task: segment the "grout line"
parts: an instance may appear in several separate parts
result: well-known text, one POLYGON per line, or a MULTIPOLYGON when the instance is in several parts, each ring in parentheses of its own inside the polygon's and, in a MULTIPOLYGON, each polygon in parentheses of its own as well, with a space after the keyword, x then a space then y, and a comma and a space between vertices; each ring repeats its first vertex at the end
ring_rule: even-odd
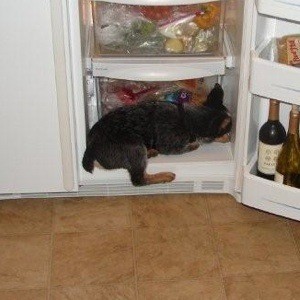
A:
POLYGON ((291 225, 291 221, 287 221, 286 224, 287 222, 287 226, 289 234, 291 237, 293 241, 294 246, 297 254, 297 256, 299 259, 300 262, 300 247, 298 247, 298 245, 296 241, 295 234, 294 236, 293 230, 291 225))
POLYGON ((136 244, 135 233, 135 229, 133 215, 133 209, 132 205, 133 199, 129 199, 130 213, 131 230, 132 234, 132 249, 133 259, 134 275, 135 293, 136 300, 140 299, 139 298, 138 289, 138 274, 137 263, 136 244))
POLYGON ((55 218, 55 204, 53 200, 52 207, 52 221, 51 232, 50 251, 50 256, 48 266, 48 276, 47 285, 48 283, 47 290, 47 299, 50 300, 51 298, 51 287, 52 273, 53 263, 52 265, 53 259, 53 252, 54 242, 54 238, 55 232, 54 234, 55 218))
POLYGON ((217 263, 219 271, 221 278, 222 289, 222 293, 225 299, 227 299, 227 297, 225 285, 225 277, 222 269, 220 257, 219 252, 219 244, 217 241, 215 230, 215 228, 213 224, 212 219, 209 203, 207 195, 205 193, 205 198, 208 215, 208 224, 210 227, 212 231, 212 235, 213 249, 215 253, 215 255, 217 259, 217 263))

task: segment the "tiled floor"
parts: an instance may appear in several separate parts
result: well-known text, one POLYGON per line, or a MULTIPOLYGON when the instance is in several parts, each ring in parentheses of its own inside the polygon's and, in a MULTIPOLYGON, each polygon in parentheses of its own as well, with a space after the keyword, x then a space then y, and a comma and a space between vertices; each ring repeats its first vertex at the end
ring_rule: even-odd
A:
POLYGON ((229 196, 223 195, 164 195, 156 196, 113 198, 92 197, 88 198, 39 200, 41 199, 0 201, 0 300, 64 300, 139 299, 160 300, 253 299, 300 299, 300 223, 271 215, 242 206, 229 196))

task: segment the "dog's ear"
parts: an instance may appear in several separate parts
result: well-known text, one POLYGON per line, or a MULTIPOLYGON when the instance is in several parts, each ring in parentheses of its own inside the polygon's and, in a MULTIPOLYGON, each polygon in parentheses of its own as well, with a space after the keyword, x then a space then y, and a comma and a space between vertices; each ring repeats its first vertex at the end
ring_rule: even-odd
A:
POLYGON ((222 87, 217 82, 214 87, 208 95, 207 98, 206 102, 204 104, 205 106, 220 110, 226 110, 226 109, 223 105, 224 92, 222 87))

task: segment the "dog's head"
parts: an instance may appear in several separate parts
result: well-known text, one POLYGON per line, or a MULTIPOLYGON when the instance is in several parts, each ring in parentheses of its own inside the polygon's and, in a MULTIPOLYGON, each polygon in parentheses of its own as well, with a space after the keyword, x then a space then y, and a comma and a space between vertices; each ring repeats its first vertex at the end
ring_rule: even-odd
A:
POLYGON ((229 134, 231 130, 232 126, 232 119, 227 109, 223 104, 224 92, 220 84, 216 84, 212 90, 207 97, 207 101, 203 105, 209 109, 210 117, 209 123, 207 127, 206 137, 204 139, 205 142, 210 142, 214 141, 223 142, 229 142, 229 134))

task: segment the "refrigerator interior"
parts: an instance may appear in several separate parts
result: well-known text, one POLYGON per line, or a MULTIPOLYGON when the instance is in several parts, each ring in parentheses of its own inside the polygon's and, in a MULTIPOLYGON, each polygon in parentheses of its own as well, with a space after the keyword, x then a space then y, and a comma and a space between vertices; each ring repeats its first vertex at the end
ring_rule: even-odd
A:
MULTIPOLYGON (((260 5, 261 1, 257 1, 257 5, 254 6, 253 17, 253 22, 250 81, 248 103, 246 139, 246 143, 244 165, 244 179, 242 197, 242 201, 247 205, 295 219, 300 219, 300 214, 299 189, 282 185, 256 176, 257 163, 258 136, 260 127, 268 118, 269 99, 276 99, 281 101, 280 110, 280 120, 286 129, 288 129, 289 113, 292 104, 300 104, 300 69, 295 67, 289 66, 276 62, 277 58, 277 51, 275 39, 287 35, 296 34, 300 34, 300 17, 297 21, 293 20, 279 19, 277 10, 274 14, 274 9, 272 1, 269 2, 270 6, 260 5), (262 11, 259 10, 263 7, 262 11)), ((282 9, 283 16, 287 15, 286 11, 282 9)), ((292 8, 287 5, 287 9, 292 8)))
MULTIPOLYGON (((76 3, 70 3, 71 24, 70 29, 71 40, 73 45, 72 56, 74 71, 73 79, 75 88, 75 109, 77 148, 77 157, 80 191, 107 195, 151 193, 216 192, 225 192, 234 194, 236 145, 243 142, 236 139, 236 132, 242 128, 237 126, 239 75, 241 52, 241 44, 243 25, 243 1, 226 0, 226 8, 222 26, 226 29, 223 46, 224 52, 219 56, 209 56, 149 57, 145 58, 135 57, 100 57, 93 53, 94 46, 92 10, 91 1, 81 0, 76 3), (212 143, 201 146, 198 150, 181 155, 160 155, 149 160, 147 169, 149 173, 168 171, 176 173, 176 179, 173 183, 141 187, 132 187, 126 170, 105 170, 101 168, 95 168, 93 175, 88 173, 81 167, 81 161, 86 145, 86 135, 90 127, 99 119, 99 92, 97 82, 102 77, 126 80, 163 81, 213 77, 222 84, 225 94, 225 104, 229 110, 233 119, 233 127, 230 144, 212 143)), ((192 1, 180 1, 186 3, 192 1)))

